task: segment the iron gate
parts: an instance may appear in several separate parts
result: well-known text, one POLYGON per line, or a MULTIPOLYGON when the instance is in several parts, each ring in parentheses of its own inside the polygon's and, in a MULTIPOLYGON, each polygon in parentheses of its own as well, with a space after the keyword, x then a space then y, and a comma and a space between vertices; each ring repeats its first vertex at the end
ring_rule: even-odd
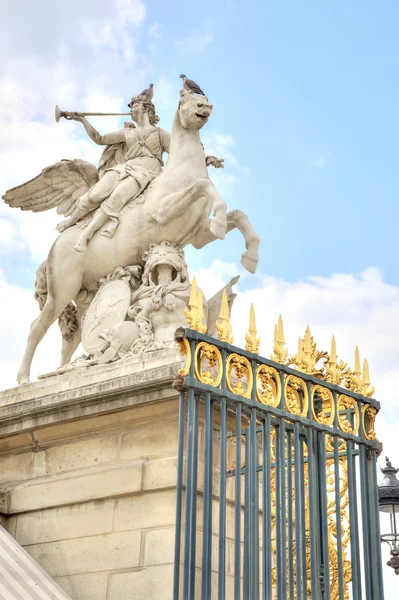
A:
POLYGON ((328 382, 191 330, 178 330, 176 338, 182 354, 186 356, 186 366, 176 378, 175 386, 180 389, 177 500, 174 578, 174 599, 292 600, 383 600, 383 591, 376 472, 376 459, 381 449, 374 432, 374 422, 379 405, 376 401, 328 382))

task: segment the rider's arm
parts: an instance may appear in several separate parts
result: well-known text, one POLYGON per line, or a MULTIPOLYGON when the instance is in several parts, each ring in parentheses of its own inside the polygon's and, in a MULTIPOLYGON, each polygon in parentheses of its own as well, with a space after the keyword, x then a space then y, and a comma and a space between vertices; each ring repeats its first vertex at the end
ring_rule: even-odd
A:
POLYGON ((170 138, 170 134, 165 130, 161 128, 160 128, 162 144, 164 152, 169 153, 170 138))
POLYGON ((77 114, 71 113, 71 119, 82 122, 85 129, 90 138, 97 144, 102 145, 109 145, 127 141, 126 140, 125 133, 124 129, 114 132, 102 135, 89 123, 85 117, 79 116, 77 114))

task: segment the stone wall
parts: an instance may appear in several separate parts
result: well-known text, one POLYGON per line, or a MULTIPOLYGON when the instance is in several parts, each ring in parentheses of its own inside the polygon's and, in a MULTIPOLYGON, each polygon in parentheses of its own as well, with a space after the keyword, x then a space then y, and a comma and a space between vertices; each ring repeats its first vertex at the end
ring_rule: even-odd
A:
POLYGON ((173 576, 176 486, 178 397, 172 386, 172 376, 181 365, 174 351, 159 354, 145 364, 139 361, 91 369, 81 374, 67 374, 0 394, 0 479, 5 527, 28 552, 74 600, 171 599, 173 576))

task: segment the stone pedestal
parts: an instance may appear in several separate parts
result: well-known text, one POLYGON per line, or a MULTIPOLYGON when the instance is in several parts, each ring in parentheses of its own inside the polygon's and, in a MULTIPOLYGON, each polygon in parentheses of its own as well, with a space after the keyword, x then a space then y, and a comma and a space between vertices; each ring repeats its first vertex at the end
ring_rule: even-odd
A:
POLYGON ((41 380, 35 383, 0 393, 0 509, 3 525, 27 551, 74 600, 170 599, 172 594, 177 460, 178 393, 172 388, 173 375, 183 366, 181 358, 174 349, 146 355, 145 360, 134 358, 41 380))

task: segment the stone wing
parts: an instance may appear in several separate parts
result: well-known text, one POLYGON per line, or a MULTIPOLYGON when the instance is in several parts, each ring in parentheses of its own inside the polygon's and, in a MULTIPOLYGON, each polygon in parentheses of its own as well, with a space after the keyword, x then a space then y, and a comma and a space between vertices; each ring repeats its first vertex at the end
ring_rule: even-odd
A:
POLYGON ((7 191, 3 197, 4 201, 11 207, 19 208, 24 211, 40 212, 57 207, 57 213, 67 216, 71 213, 78 198, 92 187, 99 179, 98 171, 93 164, 79 159, 63 160, 42 170, 40 175, 21 185, 7 191))

